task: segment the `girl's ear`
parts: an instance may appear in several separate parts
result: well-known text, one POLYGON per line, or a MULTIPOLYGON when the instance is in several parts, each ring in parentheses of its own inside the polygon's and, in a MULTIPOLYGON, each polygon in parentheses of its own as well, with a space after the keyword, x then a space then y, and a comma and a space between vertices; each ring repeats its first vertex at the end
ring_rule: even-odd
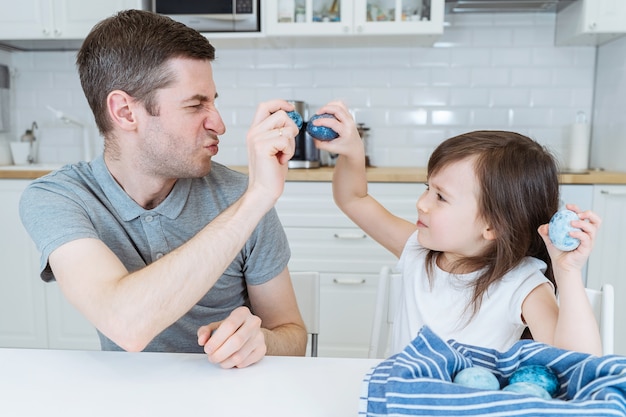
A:
POLYGON ((496 239, 496 235, 495 231, 492 227, 488 226, 483 230, 483 231, 482 235, 485 240, 494 240, 496 239))

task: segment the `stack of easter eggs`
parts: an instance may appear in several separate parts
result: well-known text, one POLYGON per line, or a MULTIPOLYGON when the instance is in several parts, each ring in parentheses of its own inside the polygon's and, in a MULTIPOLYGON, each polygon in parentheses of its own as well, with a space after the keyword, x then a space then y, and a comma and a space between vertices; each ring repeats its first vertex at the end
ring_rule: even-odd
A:
MULTIPOLYGON (((509 378, 508 383, 501 389, 504 391, 530 395, 549 400, 555 396, 558 391, 559 385, 557 377, 548 367, 541 365, 527 365, 519 367, 509 378)), ((497 378, 488 370, 482 367, 474 366, 459 371, 455 376, 453 382, 467 387, 488 390, 500 390, 500 384, 497 378)))

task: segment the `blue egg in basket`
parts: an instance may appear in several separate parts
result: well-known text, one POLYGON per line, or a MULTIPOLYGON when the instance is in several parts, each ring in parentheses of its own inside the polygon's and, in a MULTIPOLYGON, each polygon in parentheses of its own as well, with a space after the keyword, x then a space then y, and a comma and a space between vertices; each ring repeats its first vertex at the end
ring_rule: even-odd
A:
POLYGON ((521 367, 514 372, 509 379, 509 385, 522 382, 534 384, 542 388, 552 397, 558 392, 559 384, 558 379, 554 373, 547 367, 542 365, 529 365, 521 367))
POLYGON ((484 368, 480 367, 469 367, 458 372, 454 378, 453 383, 467 387, 488 390, 499 390, 500 386, 499 382, 495 376, 491 372, 484 368))
POLYGON ((578 216, 574 211, 563 209, 554 214, 549 223, 549 237, 554 246, 563 251, 571 251, 576 249, 580 245, 580 240, 569 235, 569 232, 574 231, 580 231, 580 229, 571 226, 571 222, 580 218, 578 216))
POLYGON ((532 383, 526 382, 515 382, 517 383, 510 384, 504 387, 502 391, 514 392, 516 393, 529 395, 541 398, 546 400, 550 400, 552 398, 548 392, 543 388, 538 385, 532 383))
POLYGON ((294 122, 297 125, 298 129, 301 129, 303 124, 303 119, 299 112, 295 111, 291 111, 287 112, 287 114, 294 122))
POLYGON ((320 118, 334 118, 334 116, 330 114, 325 113, 323 114, 315 115, 311 117, 308 123, 306 128, 308 133, 315 139, 328 141, 336 138, 339 136, 337 132, 327 127, 323 126, 315 126, 312 122, 320 118))

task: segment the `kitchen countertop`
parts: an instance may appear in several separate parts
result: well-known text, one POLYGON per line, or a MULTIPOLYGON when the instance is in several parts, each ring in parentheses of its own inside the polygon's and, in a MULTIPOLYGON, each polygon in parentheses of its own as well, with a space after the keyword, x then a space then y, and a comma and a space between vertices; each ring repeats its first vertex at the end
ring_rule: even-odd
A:
MULTIPOLYGON (((426 181, 426 168, 422 167, 368 167, 367 172, 368 182, 420 183, 426 181)), ((560 173, 560 183, 565 184, 626 184, 626 172, 604 171, 598 171, 583 173, 560 173)), ((35 179, 48 173, 55 167, 48 165, 34 166, 0 166, 0 179, 35 179)), ((326 182, 332 180, 333 167, 322 167, 311 169, 289 169, 287 181, 301 181, 326 182)), ((231 166, 232 169, 242 172, 247 172, 247 166, 231 166)))

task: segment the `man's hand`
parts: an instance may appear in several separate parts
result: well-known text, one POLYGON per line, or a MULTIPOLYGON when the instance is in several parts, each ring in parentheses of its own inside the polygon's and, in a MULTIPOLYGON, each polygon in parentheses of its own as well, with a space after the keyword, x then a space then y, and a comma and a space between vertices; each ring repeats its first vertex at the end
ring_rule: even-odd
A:
POLYGON ((265 198, 270 198, 268 208, 272 206, 282 193, 288 167, 288 162, 292 157, 295 151, 295 137, 298 133, 298 128, 286 112, 293 110, 295 106, 283 100, 275 100, 261 103, 258 107, 247 135, 247 142, 249 165, 249 184, 248 189, 257 191, 265 198))
POLYGON ((210 362, 218 364, 223 368, 243 368, 260 361, 265 355, 267 351, 264 334, 261 329, 261 319, 253 315, 247 307, 238 307, 224 321, 211 323, 198 329, 198 344, 204 346, 204 350, 210 362))

